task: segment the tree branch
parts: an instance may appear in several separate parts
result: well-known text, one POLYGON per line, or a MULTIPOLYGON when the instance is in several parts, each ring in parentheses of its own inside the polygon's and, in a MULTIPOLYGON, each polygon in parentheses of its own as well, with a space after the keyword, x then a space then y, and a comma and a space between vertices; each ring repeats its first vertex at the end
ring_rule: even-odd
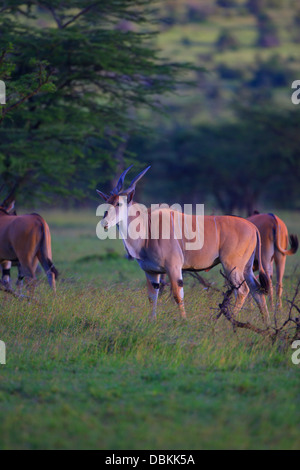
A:
POLYGON ((263 336, 271 339, 274 344, 280 332, 284 330, 285 326, 291 322, 296 325, 296 332, 293 340, 300 338, 300 318, 292 318, 291 313, 294 307, 300 314, 300 309, 295 305, 295 301, 300 289, 300 281, 298 282, 292 302, 288 300, 291 305, 289 313, 287 320, 283 323, 281 327, 273 329, 274 331, 270 328, 261 329, 249 322, 241 322, 237 320, 232 316, 231 309, 230 300, 231 296, 235 289, 239 289, 242 284, 239 286, 235 286, 229 278, 229 277, 221 272, 222 276, 226 279, 229 287, 227 291, 223 295, 224 297, 222 303, 218 305, 220 310, 217 316, 217 320, 222 314, 232 324, 234 329, 237 328, 242 328, 247 329, 263 336))
POLYGON ((209 281, 205 280, 198 272, 187 272, 188 274, 194 278, 202 285, 207 289, 211 289, 217 292, 220 292, 220 290, 212 285, 209 281))
POLYGON ((57 24, 58 28, 61 29, 63 28, 63 25, 61 20, 58 15, 57 15, 55 10, 51 5, 45 4, 46 7, 52 15, 57 24))
POLYGON ((22 104, 27 101, 38 93, 45 84, 49 82, 50 76, 52 75, 51 72, 47 73, 44 79, 43 77, 42 66, 40 63, 39 68, 40 66, 39 75, 39 82, 37 87, 29 93, 10 106, 2 108, 2 115, 0 118, 0 124, 2 123, 6 115, 14 109, 18 107, 22 104))
POLYGON ((85 14, 100 3, 101 2, 97 2, 93 4, 92 4, 81 10, 81 11, 68 21, 62 25, 62 28, 65 28, 74 22, 80 17, 85 14))

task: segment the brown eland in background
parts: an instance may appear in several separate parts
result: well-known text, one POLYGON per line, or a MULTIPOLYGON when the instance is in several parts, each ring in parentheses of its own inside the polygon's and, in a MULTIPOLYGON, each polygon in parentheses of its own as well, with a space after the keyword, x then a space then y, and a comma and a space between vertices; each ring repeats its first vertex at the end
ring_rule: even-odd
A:
MULTIPOLYGON (((17 285, 20 289, 23 283, 23 277, 20 270, 20 265, 19 261, 14 261, 14 262, 6 260, 1 262, 2 272, 2 283, 6 290, 11 290, 12 288, 11 283, 11 279, 10 274, 12 265, 13 266, 17 266, 18 268, 18 278, 17 285)), ((13 203, 7 203, 5 202, 9 199, 7 197, 6 200, 1 203, 0 207, 2 207, 11 215, 17 215, 16 211, 14 209, 14 201, 11 202, 13 203)))
MULTIPOLYGON (((288 235, 288 230, 284 222, 277 216, 271 213, 256 213, 249 217, 248 218, 258 229, 260 233, 262 246, 261 253, 262 263, 265 271, 269 279, 270 286, 269 295, 271 306, 274 308, 272 279, 273 275, 273 264, 275 261, 276 271, 276 288, 277 304, 281 309, 282 305, 283 277, 285 271, 286 257, 295 254, 298 249, 298 239, 296 235, 288 235), (289 239, 291 247, 288 250, 288 245, 289 239)), ((257 262, 254 262, 254 269, 257 270, 257 262)), ((258 256, 256 252, 256 261, 258 256)))
MULTIPOLYGON (((238 288, 235 293, 236 299, 234 310, 235 315, 241 308, 247 296, 250 291, 258 305, 265 323, 270 325, 270 318, 266 303, 265 295, 269 289, 269 279, 264 270, 261 260, 261 244, 260 235, 257 227, 247 220, 231 216, 204 216, 204 243, 202 248, 194 250, 186 249, 187 242, 192 241, 186 239, 184 233, 181 239, 176 239, 176 224, 186 224, 196 227, 203 222, 197 216, 184 214, 170 209, 157 209, 160 213, 171 221, 170 226, 172 227, 170 239, 163 238, 160 233, 158 238, 154 239, 150 236, 146 239, 133 237, 120 231, 125 247, 130 256, 136 259, 146 275, 149 299, 152 305, 152 317, 156 317, 156 308, 161 274, 168 274, 170 280, 172 292, 180 310, 181 316, 185 318, 184 296, 182 275, 183 271, 199 271, 208 270, 221 263, 226 274, 238 288), (255 278, 253 272, 253 265, 256 249, 258 253, 259 273, 260 284, 255 278)), ((120 228, 122 213, 121 205, 126 197, 129 208, 133 203, 136 183, 140 180, 150 167, 141 172, 131 183, 128 189, 123 189, 125 177, 131 166, 122 173, 116 186, 109 195, 97 190, 97 192, 110 206, 105 213, 101 223, 105 231, 116 225, 120 228)), ((148 209, 148 228, 150 227, 153 213, 148 209)), ((127 226, 134 221, 135 217, 128 215, 127 226)), ((142 233, 147 227, 140 227, 142 233)))
POLYGON ((18 283, 21 287, 23 277, 28 285, 31 285, 35 279, 35 273, 39 261, 46 274, 49 284, 55 293, 56 289, 56 280, 58 273, 52 261, 51 237, 49 227, 46 221, 38 214, 34 214, 17 215, 12 212, 14 205, 14 195, 13 191, 3 202, 0 207, 0 261, 3 271, 3 280, 10 286, 9 270, 12 264, 17 265, 19 270, 18 283))

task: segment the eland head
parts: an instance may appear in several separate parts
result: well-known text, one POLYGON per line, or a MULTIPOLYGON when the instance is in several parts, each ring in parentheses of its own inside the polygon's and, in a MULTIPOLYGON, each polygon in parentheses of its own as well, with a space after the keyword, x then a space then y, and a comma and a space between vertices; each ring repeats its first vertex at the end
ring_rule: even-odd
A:
POLYGON ((105 212, 101 223, 105 230, 118 224, 126 215, 126 209, 133 203, 133 199, 135 192, 137 182, 141 179, 150 168, 149 166, 137 175, 131 182, 128 188, 124 190, 124 182, 126 175, 132 167, 134 165, 131 165, 122 173, 116 185, 113 189, 109 195, 106 194, 101 191, 96 190, 100 197, 102 197, 106 203, 110 206, 106 212, 105 212))

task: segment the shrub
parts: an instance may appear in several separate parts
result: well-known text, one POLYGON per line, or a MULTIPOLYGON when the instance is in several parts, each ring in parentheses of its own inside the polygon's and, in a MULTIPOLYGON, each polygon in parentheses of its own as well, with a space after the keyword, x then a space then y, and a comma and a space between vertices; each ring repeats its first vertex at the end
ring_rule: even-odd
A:
POLYGON ((265 0, 248 0, 247 4, 246 5, 250 13, 256 16, 263 13, 265 9, 265 0))
POLYGON ((243 71, 237 68, 235 68, 231 67, 224 63, 220 63, 217 67, 216 70, 220 78, 227 80, 241 80, 243 77, 243 71))
POLYGON ((254 87, 261 87, 265 86, 278 87, 283 87, 287 86, 291 83, 292 77, 292 73, 286 62, 278 55, 274 55, 265 61, 261 61, 259 60, 256 64, 256 68, 254 72, 252 80, 248 84, 249 86, 254 87))
POLYGON ((224 8, 230 8, 237 7, 238 5, 237 1, 235 0, 217 0, 216 4, 221 7, 224 8))
POLYGON ((186 10, 186 18, 187 22, 192 23, 204 22, 205 21, 212 15, 213 15, 215 9, 213 5, 194 3, 196 4, 193 4, 187 5, 186 10))
POLYGON ((277 28, 275 24, 272 20, 268 14, 262 13, 257 18, 258 24, 258 28, 259 36, 258 34, 257 46, 265 48, 275 47, 280 45, 280 40, 277 28))
POLYGON ((222 30, 216 42, 216 46, 219 51, 232 50, 236 50, 239 46, 239 42, 235 35, 232 34, 229 30, 225 29, 223 30, 222 30))
POLYGON ((300 43, 300 10, 298 10, 295 15, 292 27, 293 29, 293 41, 296 43, 300 43))

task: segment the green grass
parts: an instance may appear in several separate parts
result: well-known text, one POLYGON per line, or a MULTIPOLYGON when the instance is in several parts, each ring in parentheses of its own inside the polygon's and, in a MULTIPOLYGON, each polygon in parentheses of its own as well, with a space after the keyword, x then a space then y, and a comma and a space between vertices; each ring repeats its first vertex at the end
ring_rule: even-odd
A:
MULTIPOLYGON (((188 319, 185 323, 179 319, 176 307, 166 291, 159 300, 157 322, 148 321, 149 309, 143 273, 136 264, 125 259, 122 244, 118 241, 101 241, 96 238, 95 230, 98 220, 93 213, 48 211, 43 214, 49 223, 53 240, 53 259, 61 274, 56 298, 51 295, 42 277, 34 302, 21 301, 2 294, 0 337, 7 345, 7 364, 0 367, 0 449, 7 449, 188 449, 299 449, 300 368, 291 362, 291 350, 282 337, 275 345, 243 329, 234 334, 230 325, 225 319, 214 320, 221 295, 207 292, 187 277, 185 281, 185 296, 188 319), (93 260, 91 255, 97 255, 99 259, 93 260)), ((288 259, 285 284, 285 297, 292 298, 297 276, 294 271, 300 258, 298 254, 288 259)), ((291 232, 300 232, 300 219, 298 214, 281 213, 291 232)), ((262 325, 257 309, 245 308, 240 318, 262 325)), ((222 285, 218 267, 209 273, 209 277, 222 285)), ((282 319, 286 316, 287 306, 285 301, 282 319)))

